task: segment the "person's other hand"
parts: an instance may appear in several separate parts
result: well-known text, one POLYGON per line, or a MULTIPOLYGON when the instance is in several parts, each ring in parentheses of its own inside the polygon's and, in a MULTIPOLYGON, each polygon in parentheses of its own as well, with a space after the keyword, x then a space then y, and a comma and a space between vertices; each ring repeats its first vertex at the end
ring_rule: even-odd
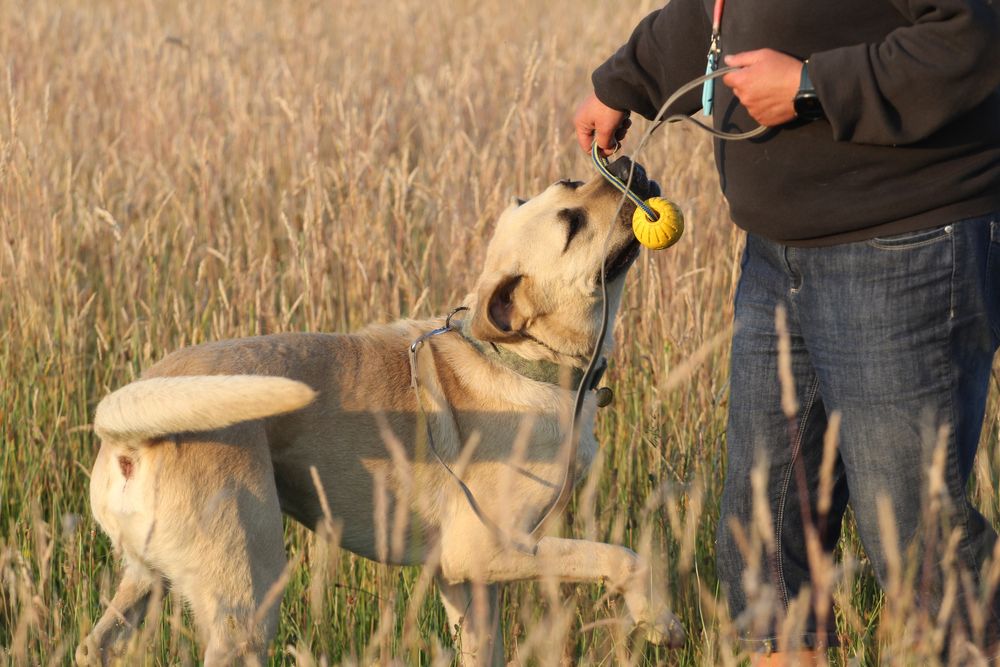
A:
POLYGON ((725 65, 742 68, 723 76, 722 80, 735 94, 754 120, 765 126, 774 127, 793 120, 796 116, 794 108, 794 97, 798 90, 803 62, 795 58, 771 49, 762 49, 725 56, 725 65))
POLYGON ((604 104, 592 92, 578 107, 573 120, 579 144, 585 152, 590 153, 592 143, 595 139, 605 156, 613 154, 617 149, 619 142, 623 140, 631 123, 628 112, 623 112, 609 107, 604 104))

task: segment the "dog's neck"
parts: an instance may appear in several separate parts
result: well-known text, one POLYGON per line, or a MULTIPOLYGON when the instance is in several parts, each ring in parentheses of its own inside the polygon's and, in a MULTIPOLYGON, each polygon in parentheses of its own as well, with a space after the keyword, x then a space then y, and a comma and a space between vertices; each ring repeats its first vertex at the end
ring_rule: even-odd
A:
MULTIPOLYGON (((540 382, 577 389, 586 371, 574 366, 560 364, 546 360, 525 358, 506 348, 491 342, 481 340, 473 336, 470 330, 470 320, 467 318, 462 320, 457 328, 458 332, 482 355, 492 362, 502 366, 524 377, 540 382)), ((588 390, 596 389, 607 367, 606 358, 602 356, 598 362, 598 366, 588 390)))

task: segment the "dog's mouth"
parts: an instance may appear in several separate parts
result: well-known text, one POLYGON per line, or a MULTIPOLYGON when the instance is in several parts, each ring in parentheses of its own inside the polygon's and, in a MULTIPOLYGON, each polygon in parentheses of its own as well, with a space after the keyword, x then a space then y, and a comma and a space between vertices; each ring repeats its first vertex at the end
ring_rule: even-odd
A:
MULTIPOLYGON (((608 166, 609 171, 623 182, 629 183, 629 189, 642 199, 647 199, 661 195, 661 188, 656 181, 649 179, 643 166, 623 155, 608 166)), ((604 267, 604 279, 606 283, 612 282, 626 273, 638 256, 641 246, 633 235, 629 240, 615 252, 609 254, 604 267)), ((631 230, 631 221, 636 205, 627 199, 620 213, 620 223, 631 230)))
POLYGON ((640 247, 638 240, 632 237, 621 249, 605 260, 605 268, 604 280, 606 284, 612 282, 624 274, 631 266, 639 255, 640 247))

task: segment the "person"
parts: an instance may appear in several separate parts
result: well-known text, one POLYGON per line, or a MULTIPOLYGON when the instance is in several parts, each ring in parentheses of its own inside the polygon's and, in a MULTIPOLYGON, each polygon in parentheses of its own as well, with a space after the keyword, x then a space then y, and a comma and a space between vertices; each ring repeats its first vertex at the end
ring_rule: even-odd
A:
MULTIPOLYGON (((742 637, 765 652, 762 661, 778 664, 794 650, 809 660, 837 642, 833 615, 814 603, 802 631, 778 647, 780 620, 800 592, 821 590, 808 548, 811 533, 829 555, 838 540, 846 507, 852 506, 860 539, 882 587, 888 585, 894 553, 922 556, 912 590, 920 611, 946 615, 948 647, 964 639, 987 649, 998 640, 998 602, 975 597, 996 588, 983 580, 998 534, 971 504, 965 491, 983 424, 992 364, 1000 334, 1000 18, 991 0, 846 0, 832 4, 770 0, 752 3, 674 0, 639 23, 628 41, 592 74, 594 92, 578 106, 573 122, 582 149, 595 141, 607 155, 626 134, 630 110, 652 119, 669 95, 704 72, 713 34, 713 11, 722 10, 717 37, 723 64, 736 68, 714 86, 713 125, 718 130, 743 132, 761 123, 770 129, 757 139, 715 143, 715 161, 732 220, 747 232, 734 308, 727 443, 727 465, 716 544, 718 573, 742 637), (775 546, 760 549, 761 578, 777 600, 763 624, 742 580, 749 560, 731 526, 750 526, 754 509, 751 470, 763 464, 775 546), (823 437, 840 416, 829 506, 819 503, 823 437), (782 404, 776 316, 784 313, 795 398, 782 404), (949 528, 957 528, 952 558, 967 579, 955 587, 953 604, 941 609, 949 574, 939 565, 949 545, 949 528), (969 608, 985 608, 981 624, 969 608), (886 530, 885 516, 894 517, 895 530, 886 530)), ((703 105, 698 90, 684 95, 671 112, 695 113, 703 105)))

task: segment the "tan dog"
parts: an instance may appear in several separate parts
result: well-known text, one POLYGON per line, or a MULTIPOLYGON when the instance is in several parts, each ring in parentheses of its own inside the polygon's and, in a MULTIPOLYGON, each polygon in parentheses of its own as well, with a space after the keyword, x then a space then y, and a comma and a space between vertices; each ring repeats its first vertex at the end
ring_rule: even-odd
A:
MULTIPOLYGON (((653 603, 647 571, 630 549, 595 542, 543 537, 533 555, 512 545, 535 525, 558 491, 566 469, 561 459, 574 392, 557 384, 558 371, 585 368, 601 325, 600 271, 607 250, 607 294, 613 324, 626 274, 639 250, 630 228, 631 204, 614 217, 621 196, 599 176, 587 184, 560 181, 535 198, 504 211, 489 246, 486 262, 461 329, 428 338, 417 355, 420 406, 411 387, 410 342, 442 324, 441 320, 403 321, 349 335, 283 334, 200 345, 175 352, 148 370, 143 378, 107 396, 98 407, 94 427, 103 442, 91 478, 92 512, 124 558, 124 576, 108 609, 76 652, 79 662, 105 662, 119 651, 143 616, 152 591, 163 581, 187 599, 206 646, 205 664, 263 661, 276 629, 281 590, 275 586, 285 567, 281 512, 314 529, 324 521, 323 503, 310 469, 314 468, 332 514, 342 525, 342 546, 368 558, 398 564, 433 563, 452 627, 462 627, 461 645, 465 663, 502 664, 503 648, 497 625, 497 583, 551 576, 567 582, 605 582, 624 595, 629 615, 654 641, 675 644, 684 636, 674 616, 653 603), (426 411, 434 448, 465 482, 494 531, 475 513, 456 480, 429 452, 420 408, 426 411), (473 604, 473 591, 486 589, 480 605, 473 604)), ((586 471, 597 449, 593 435, 594 393, 588 392, 576 465, 586 471)), ((633 187, 643 196, 659 192, 637 165, 633 187)), ((623 157, 612 168, 627 178, 629 163, 623 157)))

